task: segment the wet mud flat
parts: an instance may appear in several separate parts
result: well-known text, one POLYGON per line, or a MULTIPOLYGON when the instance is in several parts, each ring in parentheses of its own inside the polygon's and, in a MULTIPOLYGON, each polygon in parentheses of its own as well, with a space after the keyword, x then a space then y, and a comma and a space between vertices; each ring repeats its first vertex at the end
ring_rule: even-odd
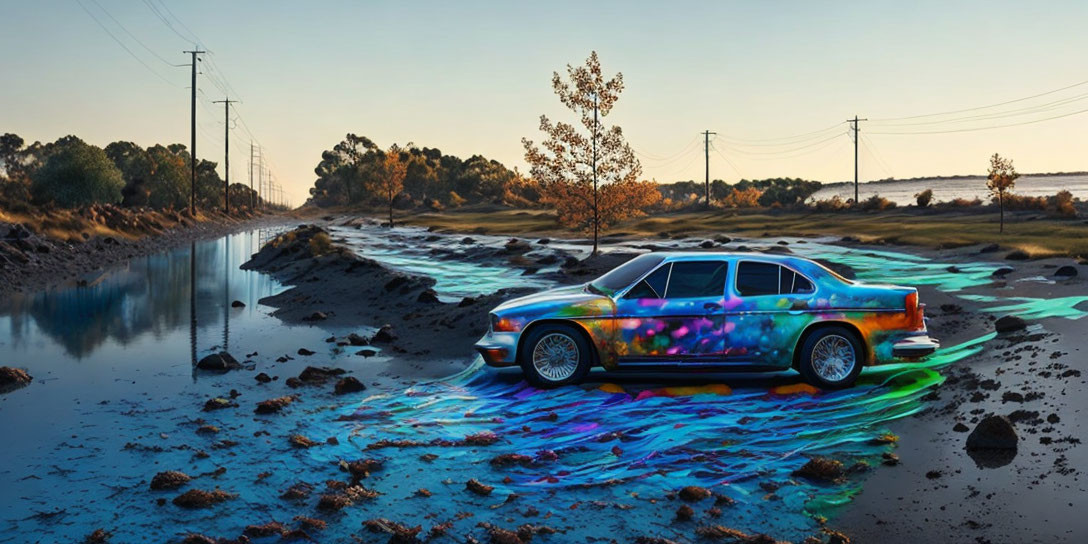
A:
MULTIPOLYGON (((916 281, 944 342, 941 352, 922 365, 872 368, 852 390, 825 392, 806 387, 791 373, 776 376, 622 377, 595 372, 584 386, 550 391, 531 389, 516 373, 482 368, 469 351, 486 326, 486 311, 500 301, 544 284, 581 282, 647 248, 646 240, 616 241, 601 258, 583 261, 587 248, 578 242, 454 237, 417 229, 377 232, 400 243, 396 251, 348 235, 371 226, 338 225, 322 228, 307 227, 262 248, 247 265, 276 284, 245 299, 246 309, 267 309, 254 335, 232 332, 231 359, 215 358, 227 342, 199 340, 197 356, 152 373, 185 375, 186 383, 152 392, 87 391, 78 395, 74 418, 65 407, 43 413, 69 425, 25 454, 0 476, 9 485, 1 541, 20 542, 31 532, 50 540, 79 541, 97 529, 113 534, 111 542, 152 541, 176 542, 305 540, 332 542, 490 541, 587 542, 844 542, 841 530, 862 543, 931 534, 921 518, 932 515, 913 501, 971 501, 928 471, 955 474, 955 466, 928 461, 929 442, 946 434, 949 452, 968 434, 951 430, 956 422, 971 428, 986 415, 1010 408, 988 388, 985 362, 994 356, 1038 360, 1020 347, 1044 345, 1037 326, 1064 338, 1079 322, 1078 279, 1053 280, 1046 263, 1019 264, 1004 281, 992 277, 1002 264, 980 255, 914 255, 886 248, 860 248, 807 240, 686 240, 653 243, 655 249, 772 249, 828 260, 866 281, 916 281), (890 496, 892 486, 922 483, 919 496, 878 506, 887 518, 918 519, 915 526, 892 527, 865 516, 874 496, 890 496), (497 282, 517 289, 491 295, 488 284, 463 287, 474 265, 503 271, 497 282), (1027 330, 995 334, 994 321, 1009 312, 1023 315, 1027 330), (449 266, 437 277, 410 273, 419 258, 449 266), (991 397, 972 403, 971 384, 991 397)), ((1064 437, 1041 411, 1043 424, 1016 416, 1021 447, 1012 464, 986 469, 985 479, 1026 459, 1082 456, 1075 444, 1027 450, 1027 436, 1064 437)), ((69 377, 44 374, 24 363, 36 381, 0 398, 0 421, 43 407, 29 395, 48 395, 69 377)), ((1058 358, 1068 369, 1005 370, 1001 388, 1016 388, 1012 375, 1069 389, 1076 363, 1058 358)), ((1075 400, 1035 386, 1021 404, 1050 402, 1065 424, 1076 425, 1075 400)), ((980 516, 969 534, 1004 542, 1003 528, 980 516)), ((1047 480, 1076 486, 1078 472, 1049 476, 1047 480)))

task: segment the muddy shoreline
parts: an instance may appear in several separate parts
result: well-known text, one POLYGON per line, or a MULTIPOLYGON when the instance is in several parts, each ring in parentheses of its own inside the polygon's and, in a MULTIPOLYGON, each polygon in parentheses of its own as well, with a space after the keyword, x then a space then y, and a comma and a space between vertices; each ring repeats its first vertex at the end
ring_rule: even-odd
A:
POLYGON ((135 237, 103 235, 63 240, 34 232, 20 224, 0 223, 0 297, 18 293, 28 293, 70 282, 85 281, 97 274, 136 258, 157 254, 189 243, 207 240, 250 229, 286 225, 297 222, 294 218, 275 215, 259 216, 243 218, 226 218, 219 216, 203 221, 188 220, 173 227, 135 237))

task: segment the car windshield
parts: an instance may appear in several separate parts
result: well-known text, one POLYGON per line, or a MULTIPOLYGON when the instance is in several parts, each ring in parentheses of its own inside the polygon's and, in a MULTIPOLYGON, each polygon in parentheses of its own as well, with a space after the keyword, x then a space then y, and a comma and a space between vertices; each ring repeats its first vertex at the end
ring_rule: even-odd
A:
POLYGON ((664 260, 664 256, 656 254, 643 254, 612 270, 586 285, 590 290, 604 294, 611 295, 617 291, 630 285, 637 279, 658 265, 664 260))

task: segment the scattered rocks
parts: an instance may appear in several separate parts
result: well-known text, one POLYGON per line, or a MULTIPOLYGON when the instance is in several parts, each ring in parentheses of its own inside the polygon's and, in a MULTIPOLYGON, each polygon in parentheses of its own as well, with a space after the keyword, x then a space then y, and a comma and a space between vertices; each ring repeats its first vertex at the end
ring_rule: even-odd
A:
POLYGON ((943 473, 938 470, 930 470, 924 475, 928 479, 938 479, 942 477, 943 473))
POLYGON ((241 369, 242 365, 231 355, 226 350, 218 353, 214 353, 204 357, 197 364, 197 368, 201 370, 216 372, 226 372, 232 370, 241 369))
POLYGON ((235 407, 239 406, 230 399, 219 397, 218 397, 207 400, 203 407, 203 411, 211 411, 235 407))
POLYGON ((990 415, 978 423, 967 439, 966 445, 967 449, 1016 449, 1018 445, 1018 436, 1012 422, 1006 416, 990 415))
POLYGON ((280 498, 286 500, 301 500, 309 497, 313 490, 313 486, 304 482, 299 482, 291 486, 279 496, 280 498))
POLYGON ((309 384, 319 384, 327 382, 328 380, 333 379, 346 373, 346 371, 342 369, 327 367, 322 367, 308 366, 299 374, 298 379, 302 382, 309 384))
POLYGON ((970 430, 965 424, 961 422, 957 422, 953 427, 953 431, 958 432, 967 432, 970 430))
POLYGON ((0 369, 0 393, 6 393, 26 386, 32 381, 32 377, 24 370, 17 368, 2 366, 0 369))
POLYGON ((179 488, 192 479, 186 474, 179 471, 165 471, 155 474, 152 478, 150 484, 150 490, 170 490, 179 488))
POLYGON ((466 489, 478 495, 485 496, 490 495, 494 489, 493 486, 489 486, 481 483, 475 479, 470 479, 466 484, 466 489))
POLYGON ((504 246, 504 250, 508 253, 523 253, 528 252, 531 248, 530 244, 526 241, 514 238, 511 238, 504 246))
POLYGON ((255 376, 255 380, 260 383, 268 383, 274 380, 267 373, 261 372, 255 376))
POLYGON ((371 341, 371 342, 390 343, 394 341, 398 338, 393 329, 392 325, 388 324, 385 324, 377 331, 371 341))
POLYGON ((261 525, 247 525, 242 533, 246 536, 256 538, 267 537, 281 535, 287 532, 287 528, 277 522, 272 521, 261 525))
POLYGON ((374 533, 383 533, 391 535, 389 541, 392 544, 402 544, 419 542, 417 536, 422 530, 422 526, 409 527, 399 523, 383 518, 376 518, 364 522, 363 526, 370 531, 374 533))
POLYGON ((335 384, 334 391, 335 395, 342 395, 364 391, 367 387, 354 377, 349 376, 341 379, 335 384))
POLYGON ((260 402, 256 405, 255 413, 264 414, 278 413, 285 407, 298 399, 298 397, 293 395, 274 398, 260 402))
POLYGON ((315 354, 315 352, 305 348, 299 348, 297 352, 298 355, 303 356, 311 356, 315 354))
POLYGON ((682 504, 676 511, 676 519, 680 521, 690 521, 694 516, 694 511, 692 507, 686 504, 682 504))
POLYGON ((378 350, 371 348, 364 348, 364 349, 357 351, 356 354, 367 358, 377 355, 378 350))
POLYGON ((1065 265, 1060 267, 1055 271, 1053 275, 1060 278, 1070 278, 1078 276, 1078 270, 1073 266, 1069 265, 1065 265))
POLYGON ((236 496, 221 490, 206 491, 197 489, 192 489, 181 495, 174 498, 172 502, 177 506, 185 508, 207 508, 215 504, 220 503, 235 497, 236 496))
POLYGON ((1025 329, 1027 325, 1025 321, 1019 317, 1010 315, 999 318, 995 323, 995 330, 999 333, 1005 333, 1017 331, 1025 329))
POLYGON ((369 340, 366 338, 356 333, 350 333, 347 337, 348 343, 353 346, 365 346, 369 344, 369 340))
POLYGON ((438 297, 436 292, 432 289, 429 288, 421 292, 420 292, 417 298, 417 302, 428 304, 438 304, 440 301, 438 297))
POLYGON ((839 483, 844 480, 846 471, 842 462, 824 457, 813 457, 804 465, 792 473, 793 476, 821 482, 839 483))
POLYGON ((683 488, 678 492, 678 496, 683 500, 689 502, 697 502, 712 496, 711 492, 705 488, 697 486, 688 486, 683 488))

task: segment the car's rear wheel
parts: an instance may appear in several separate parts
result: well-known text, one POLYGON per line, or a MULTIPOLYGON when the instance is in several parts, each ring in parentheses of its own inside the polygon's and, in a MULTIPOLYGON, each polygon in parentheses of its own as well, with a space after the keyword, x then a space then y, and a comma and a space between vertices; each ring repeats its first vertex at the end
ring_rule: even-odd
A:
POLYGON ((850 387, 855 383, 862 369, 864 353, 862 343, 855 333, 843 327, 823 327, 807 337, 803 345, 798 370, 806 382, 821 388, 834 389, 850 387))
POLYGON ((588 372, 591 366, 590 347, 583 334, 572 326, 557 323, 541 325, 532 329, 522 345, 519 362, 527 381, 536 387, 551 388, 580 382, 588 372))

